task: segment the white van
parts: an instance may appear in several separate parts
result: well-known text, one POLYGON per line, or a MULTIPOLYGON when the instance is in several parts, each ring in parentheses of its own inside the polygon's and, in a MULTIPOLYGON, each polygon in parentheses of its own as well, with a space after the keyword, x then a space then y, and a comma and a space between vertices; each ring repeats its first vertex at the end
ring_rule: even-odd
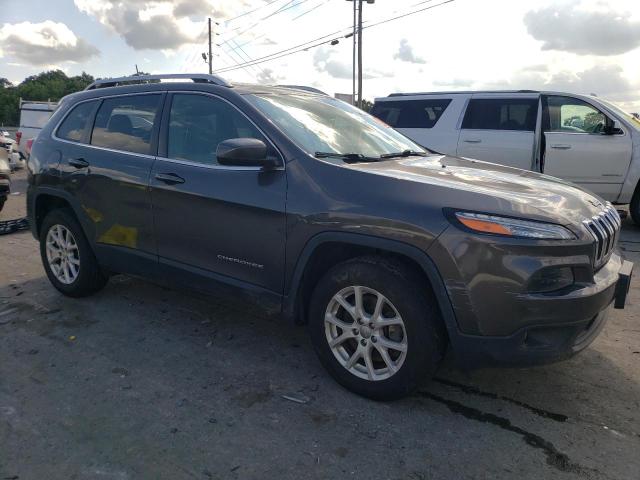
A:
POLYGON ((516 91, 473 92, 445 92, 396 94, 376 99, 371 113, 423 146, 437 152, 477 159, 544 173, 576 183, 615 204, 630 204, 630 214, 636 223, 640 225, 640 120, 611 103, 597 97, 565 93, 522 90, 516 91))
POLYGON ((20 125, 16 137, 16 141, 18 145, 18 152, 23 159, 28 158, 27 144, 28 140, 35 139, 50 117, 57 107, 57 103, 53 102, 35 101, 25 101, 21 98, 19 103, 20 113, 20 125))

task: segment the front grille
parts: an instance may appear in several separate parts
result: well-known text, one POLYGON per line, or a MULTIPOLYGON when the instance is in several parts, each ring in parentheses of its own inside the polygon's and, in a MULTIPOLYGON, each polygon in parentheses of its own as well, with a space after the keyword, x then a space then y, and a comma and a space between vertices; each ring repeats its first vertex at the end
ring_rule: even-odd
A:
POLYGON ((617 242, 619 236, 621 225, 621 220, 619 215, 615 209, 611 204, 607 203, 605 209, 597 215, 583 222, 587 229, 593 237, 595 241, 595 255, 594 266, 597 268, 603 265, 609 258, 617 242))

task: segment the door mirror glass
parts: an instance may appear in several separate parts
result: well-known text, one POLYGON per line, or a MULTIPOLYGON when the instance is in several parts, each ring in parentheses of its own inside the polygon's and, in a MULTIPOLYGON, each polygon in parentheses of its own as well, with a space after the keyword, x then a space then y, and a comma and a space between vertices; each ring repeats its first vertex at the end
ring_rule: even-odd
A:
POLYGON ((271 167, 276 166, 277 162, 274 158, 267 155, 267 145, 261 140, 253 138, 235 138, 222 141, 217 147, 216 154, 218 163, 222 165, 233 166, 252 166, 271 167))

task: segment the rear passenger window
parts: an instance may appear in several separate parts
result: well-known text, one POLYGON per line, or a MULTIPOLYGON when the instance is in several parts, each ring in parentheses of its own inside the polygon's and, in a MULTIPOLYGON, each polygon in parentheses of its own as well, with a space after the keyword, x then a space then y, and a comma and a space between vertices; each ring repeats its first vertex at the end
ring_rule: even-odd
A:
POLYGON ((174 94, 172 102, 167 143, 167 157, 175 159, 180 159, 205 164, 217 164, 216 153, 218 144, 225 140, 236 138, 255 138, 266 142, 265 138, 247 118, 227 102, 203 95, 189 94, 174 94))
POLYGON ((56 134, 58 138, 72 141, 81 142, 84 140, 84 134, 86 126, 97 103, 97 101, 91 101, 82 103, 74 107, 58 128, 56 134))
POLYGON ((125 96, 105 99, 97 113, 90 144, 97 146, 137 153, 146 154, 150 153, 151 136, 161 98, 159 94, 141 95, 125 96))
POLYGON ((538 99, 471 99, 468 106, 462 125, 463 129, 503 130, 520 131, 534 131, 537 117, 538 99))
POLYGON ((382 101, 375 104, 372 110, 372 114, 392 127, 401 128, 433 128, 450 103, 452 99, 429 99, 427 100, 382 101))

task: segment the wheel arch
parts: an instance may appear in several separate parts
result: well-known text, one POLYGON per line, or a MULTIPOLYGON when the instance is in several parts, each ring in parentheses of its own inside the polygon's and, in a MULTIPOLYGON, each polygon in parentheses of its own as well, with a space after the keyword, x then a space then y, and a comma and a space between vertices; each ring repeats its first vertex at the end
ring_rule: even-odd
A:
POLYGON ((35 238, 39 238, 42 223, 47 214, 55 209, 66 208, 72 212, 80 224, 88 239, 93 238, 87 234, 87 229, 90 222, 86 215, 76 206, 76 202, 73 201, 73 197, 65 192, 55 189, 44 188, 39 190, 33 198, 33 203, 31 219, 32 223, 32 232, 35 238))
POLYGON ((283 312, 286 317, 298 323, 306 323, 306 307, 310 293, 322 274, 334 265, 348 259, 371 254, 391 257, 413 268, 426 279, 432 290, 435 297, 449 336, 457 331, 455 315, 442 278, 435 264, 428 254, 416 247, 400 241, 367 235, 342 232, 325 232, 317 235, 307 242, 299 257, 291 277, 283 302, 283 312))

